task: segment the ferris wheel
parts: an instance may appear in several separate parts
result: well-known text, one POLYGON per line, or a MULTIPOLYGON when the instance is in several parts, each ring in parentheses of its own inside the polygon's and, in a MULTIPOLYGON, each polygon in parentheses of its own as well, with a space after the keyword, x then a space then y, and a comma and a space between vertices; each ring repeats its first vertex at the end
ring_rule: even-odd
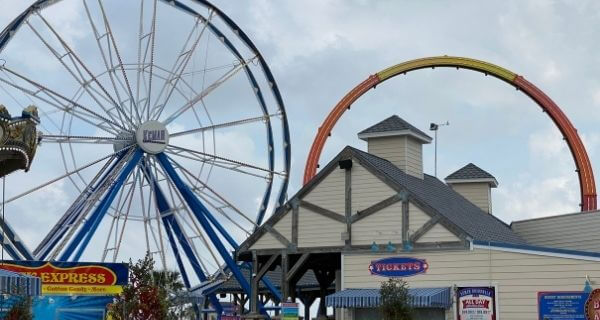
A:
POLYGON ((12 227, 4 223, 5 248, 14 259, 121 262, 150 252, 161 267, 179 269, 187 287, 210 284, 215 274, 231 272, 245 288, 249 288, 230 252, 258 226, 269 212, 285 202, 290 166, 290 140, 285 108, 274 77, 262 56, 246 34, 218 8, 205 0, 148 0, 126 1, 82 0, 38 0, 0 32, 0 99, 10 110, 36 105, 40 118, 40 144, 29 173, 20 172, 7 176, 6 216, 12 227))

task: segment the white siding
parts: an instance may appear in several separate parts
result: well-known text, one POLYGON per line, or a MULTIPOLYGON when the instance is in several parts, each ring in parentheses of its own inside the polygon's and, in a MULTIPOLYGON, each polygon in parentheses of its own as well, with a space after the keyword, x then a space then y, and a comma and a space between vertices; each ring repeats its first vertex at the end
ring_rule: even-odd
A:
POLYGON ((340 214, 345 215, 345 170, 343 169, 336 168, 331 172, 306 195, 303 200, 340 214))
POLYGON ((391 162, 407 173, 422 179, 423 177, 422 152, 422 143, 413 138, 406 136, 394 136, 390 137, 368 138, 368 152, 391 162))
POLYGON ((288 211, 278 222, 274 224, 274 229, 276 230, 282 235, 289 241, 292 242, 292 212, 288 211))
POLYGON ((459 241, 460 239, 455 235, 451 232, 447 230, 444 226, 438 223, 432 228, 428 231, 420 238, 416 242, 420 243, 431 242, 440 242, 459 241))
MULTIPOLYGON (((351 170, 352 178, 351 176, 352 186, 352 211, 354 215, 357 212, 365 209, 397 193, 390 187, 377 177, 372 174, 365 168, 355 161, 351 170)), ((343 211, 339 213, 345 213, 343 211)))
POLYGON ((431 217, 419 208, 413 204, 409 202, 409 235, 413 234, 422 227, 425 223, 431 219, 431 217))
POLYGON ((391 162, 403 170, 407 169, 406 168, 406 136, 398 137, 390 137, 368 138, 368 152, 372 154, 385 159, 391 162))
POLYGON ((261 249, 281 249, 285 248, 285 245, 284 245, 279 241, 270 233, 268 231, 260 237, 258 241, 254 242, 256 243, 250 247, 250 250, 261 249))
POLYGON ((553 217, 536 219, 518 222, 514 222, 511 226, 513 230, 531 245, 545 246, 559 248, 585 251, 600 252, 600 212, 593 212, 591 213, 580 213, 564 215, 553 217))
POLYGON ((407 138, 406 153, 406 173, 423 179, 422 144, 415 139, 409 137, 407 138))
POLYGON ((379 244, 386 244, 390 241, 393 243, 402 243, 402 204, 399 202, 386 208, 352 224, 352 245, 370 245, 374 241, 379 244))
MULTIPOLYGON (((454 285, 491 285, 496 284, 498 288, 500 318, 508 320, 526 320, 537 319, 537 293, 541 291, 582 291, 587 274, 592 279, 600 279, 600 262, 553 257, 477 249, 473 251, 457 251, 410 253, 404 255, 427 260, 429 268, 425 274, 403 278, 408 282, 410 287, 446 287, 454 285)), ((386 255, 343 255, 343 288, 378 288, 387 278, 370 275, 367 268, 370 261, 386 257, 386 255)))
POLYGON ((298 247, 318 247, 339 246, 343 246, 344 242, 341 238, 341 233, 346 231, 346 224, 329 218, 301 207, 299 208, 298 247))
POLYGON ((465 198, 480 208, 485 212, 491 213, 491 208, 490 187, 488 183, 455 183, 450 185, 456 192, 460 194, 465 198))

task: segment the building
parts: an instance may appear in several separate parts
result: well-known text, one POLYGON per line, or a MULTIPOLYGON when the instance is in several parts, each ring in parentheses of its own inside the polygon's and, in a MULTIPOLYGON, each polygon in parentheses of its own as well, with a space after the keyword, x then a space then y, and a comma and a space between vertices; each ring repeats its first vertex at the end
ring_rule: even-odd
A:
MULTIPOLYGON (((368 153, 347 146, 251 236, 236 253, 239 260, 253 261, 253 296, 257 296, 259 279, 270 269, 278 268, 281 272, 282 296, 296 298, 295 282, 308 270, 312 270, 321 288, 320 316, 324 316, 328 307, 334 307, 337 319, 378 319, 379 289, 381 283, 391 277, 401 276, 410 286, 411 302, 416 311, 416 319, 462 319, 542 319, 539 303, 550 304, 564 293, 580 292, 600 282, 600 255, 597 244, 592 243, 593 226, 600 224, 600 214, 581 213, 562 217, 568 221, 563 223, 560 217, 539 221, 522 221, 509 225, 492 215, 491 190, 499 184, 492 175, 470 163, 447 177, 445 183, 434 177, 423 173, 422 145, 432 141, 428 135, 395 115, 357 134, 368 143, 368 153), (587 225, 590 233, 578 234, 577 229, 587 225), (334 283, 336 293, 327 294, 327 288, 334 283), (480 318, 468 318, 473 313, 479 314, 480 318), (576 241, 569 242, 569 237, 576 237, 576 241)), ((574 303, 581 303, 582 296, 570 295, 565 297, 574 303)), ((251 297, 251 310, 258 310, 257 298, 251 297)))

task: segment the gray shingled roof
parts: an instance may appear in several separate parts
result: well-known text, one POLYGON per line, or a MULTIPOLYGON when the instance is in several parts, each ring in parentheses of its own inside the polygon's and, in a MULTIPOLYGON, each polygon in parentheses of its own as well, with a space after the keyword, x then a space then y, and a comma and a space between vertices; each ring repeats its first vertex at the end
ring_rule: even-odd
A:
POLYGON ((432 138, 420 130, 396 115, 392 115, 392 116, 364 130, 358 133, 359 135, 373 133, 379 133, 386 132, 407 130, 426 137, 430 139, 432 138))
POLYGON ((346 147, 351 149, 353 154, 360 160, 368 163, 398 185, 407 189, 409 193, 431 206, 435 210, 470 236, 475 240, 501 242, 517 244, 525 244, 524 240, 510 229, 508 225, 492 215, 485 212, 456 192, 447 185, 435 177, 425 174, 423 180, 407 174, 390 162, 386 160, 360 150, 350 147, 346 147))
MULTIPOLYGON (((307 270, 305 274, 298 280, 296 287, 302 290, 319 290, 319 285, 313 270, 307 270)), ((232 276, 222 284, 218 286, 215 292, 217 293, 236 292, 240 292, 243 290, 236 278, 232 276)), ((281 269, 278 265, 274 270, 268 271, 265 275, 276 288, 280 289, 281 277, 281 269)), ((240 268, 241 272, 250 284, 250 273, 251 271, 245 268, 240 268)), ((267 289, 262 281, 259 286, 260 291, 266 291, 267 289)), ((221 279, 223 276, 219 276, 221 279)))
POLYGON ((490 174, 472 163, 470 163, 444 178, 447 180, 461 179, 495 179, 495 177, 490 174))

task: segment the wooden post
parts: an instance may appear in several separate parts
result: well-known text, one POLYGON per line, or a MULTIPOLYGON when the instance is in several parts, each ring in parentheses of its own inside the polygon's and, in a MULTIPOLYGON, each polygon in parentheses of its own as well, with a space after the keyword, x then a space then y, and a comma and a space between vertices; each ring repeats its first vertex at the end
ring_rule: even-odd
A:
POLYGON ((352 184, 351 166, 345 169, 345 211, 346 229, 347 237, 345 240, 345 246, 350 247, 352 238, 351 233, 352 229, 351 225, 352 205, 351 206, 352 200, 352 184))
POLYGON ((289 287, 289 282, 287 278, 287 275, 289 267, 289 260, 288 256, 287 251, 283 250, 281 254, 281 289, 282 301, 280 302, 286 302, 289 296, 290 296, 289 287))
POLYGON ((335 270, 313 269, 316 277, 319 283, 320 291, 320 298, 318 315, 318 319, 326 319, 327 315, 327 309, 325 303, 325 298, 327 294, 327 289, 332 283, 335 279, 335 270))
POLYGON ((258 274, 259 266, 258 259, 256 251, 252 251, 252 264, 251 285, 250 308, 250 314, 255 315, 259 315, 258 304, 258 292, 259 290, 258 285, 258 281, 255 281, 256 277, 258 274))

